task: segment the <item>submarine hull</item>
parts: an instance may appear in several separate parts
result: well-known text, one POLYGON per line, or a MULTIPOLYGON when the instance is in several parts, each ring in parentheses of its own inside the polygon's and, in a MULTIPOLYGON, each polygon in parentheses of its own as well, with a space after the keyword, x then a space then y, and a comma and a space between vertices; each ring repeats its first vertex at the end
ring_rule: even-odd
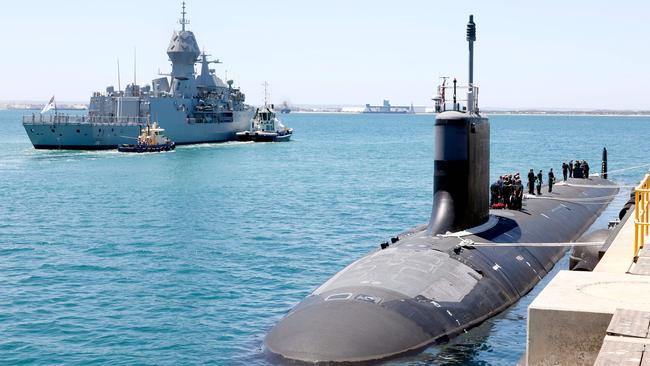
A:
POLYGON ((532 289, 564 254, 566 247, 510 246, 514 242, 527 243, 569 242, 577 240, 589 227, 618 192, 618 188, 608 180, 597 178, 571 180, 554 186, 554 192, 527 198, 521 211, 505 210, 490 210, 488 221, 476 227, 459 232, 430 236, 426 224, 401 234, 398 241, 383 249, 378 249, 351 264, 321 286, 292 309, 267 335, 264 341, 266 352, 285 359, 307 362, 354 362, 378 360, 422 349, 431 344, 444 341, 477 325, 507 308, 532 289), (462 240, 494 244, 489 246, 462 246, 462 240))

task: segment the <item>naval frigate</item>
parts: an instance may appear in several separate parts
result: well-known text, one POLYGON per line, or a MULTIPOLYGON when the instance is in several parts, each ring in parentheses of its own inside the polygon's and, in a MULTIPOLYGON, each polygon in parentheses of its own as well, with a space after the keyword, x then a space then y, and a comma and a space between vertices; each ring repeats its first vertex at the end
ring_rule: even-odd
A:
POLYGON ((50 115, 36 114, 23 116, 23 125, 34 147, 38 149, 77 149, 90 150, 115 148, 119 145, 134 143, 142 128, 155 121, 166 131, 167 136, 177 144, 188 144, 234 140, 237 132, 247 129, 254 114, 254 109, 245 103, 245 95, 228 80, 224 83, 209 65, 221 62, 208 60, 208 55, 201 53, 194 34, 185 28, 189 24, 184 1, 180 22, 181 30, 173 33, 167 52, 172 65, 171 74, 152 80, 151 85, 141 86, 134 83, 127 86, 123 91, 109 85, 104 93, 95 92, 90 99, 88 114, 84 116, 55 113, 50 115), (195 74, 195 64, 200 64, 200 74, 195 74))

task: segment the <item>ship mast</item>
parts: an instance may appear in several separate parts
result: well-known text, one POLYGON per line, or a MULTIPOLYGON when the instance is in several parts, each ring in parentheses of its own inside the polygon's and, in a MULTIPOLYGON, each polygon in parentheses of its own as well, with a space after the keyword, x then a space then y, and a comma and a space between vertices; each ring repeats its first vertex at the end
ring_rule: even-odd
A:
MULTIPOLYGON (((474 84, 474 74, 473 70, 474 52, 474 43, 476 40, 476 25, 473 19, 473 15, 469 15, 469 21, 467 25, 467 33, 466 40, 468 41, 469 51, 469 60, 468 64, 469 68, 467 104, 467 111, 470 113, 478 113, 478 110, 475 99, 476 98, 474 84)), ((454 84, 455 86, 455 79, 454 84)))
POLYGON ((117 60, 117 72, 118 90, 118 95, 121 90, 121 81, 120 72, 120 68, 119 57, 117 60))
POLYGON ((269 86, 268 82, 265 81, 262 85, 264 86, 264 107, 266 108, 268 105, 269 94, 268 93, 268 86, 269 86))
POLYGON ((179 21, 182 27, 182 31, 184 32, 185 30, 185 26, 190 23, 189 19, 186 19, 186 4, 184 0, 182 3, 182 10, 181 15, 182 13, 182 17, 179 21))
POLYGON ((473 44, 476 39, 476 26, 473 20, 473 15, 470 15, 468 24, 467 25, 467 35, 466 40, 468 41, 469 51, 469 87, 473 86, 473 54, 474 49, 473 44))

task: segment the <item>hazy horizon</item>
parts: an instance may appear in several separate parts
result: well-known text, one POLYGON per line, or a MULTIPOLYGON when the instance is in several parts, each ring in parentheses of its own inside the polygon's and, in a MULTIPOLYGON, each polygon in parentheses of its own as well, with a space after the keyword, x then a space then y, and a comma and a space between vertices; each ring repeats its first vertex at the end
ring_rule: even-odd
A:
MULTIPOLYGON (((492 112, 538 111, 559 112, 596 112, 600 111, 621 112, 643 112, 650 111, 650 108, 630 109, 617 109, 602 107, 587 108, 555 107, 525 107, 491 106, 481 106, 481 110, 492 112)), ((289 105, 300 108, 363 108, 366 104, 333 104, 311 103, 302 103, 298 104, 289 105)), ((18 105, 23 104, 44 105, 48 100, 0 100, 0 105, 18 105)), ((57 104, 70 106, 75 105, 88 105, 88 100, 84 101, 65 101, 57 100, 57 104)), ((413 105, 419 108, 423 107, 430 108, 434 107, 433 102, 429 104, 413 105)), ((369 103, 372 105, 380 105, 380 103, 369 103)), ((274 102, 277 108, 280 102, 274 102)), ((396 106, 398 105, 391 102, 391 105, 396 106)))
MULTIPOLYGON (((467 72, 467 46, 464 29, 469 14, 474 14, 477 27, 475 82, 480 86, 479 105, 502 109, 570 109, 650 110, 644 88, 650 78, 646 70, 648 30, 644 18, 650 5, 638 1, 613 5, 603 1, 588 2, 588 6, 552 1, 536 4, 507 1, 495 5, 477 1, 461 1, 452 3, 367 1, 352 2, 334 1, 307 3, 292 1, 257 3, 250 1, 216 3, 204 0, 191 0, 186 3, 191 29, 201 47, 225 63, 214 66, 221 77, 227 72, 243 90, 250 104, 260 104, 263 99, 262 82, 269 81, 272 102, 288 101, 295 104, 348 105, 380 104, 383 99, 390 99, 393 105, 430 105, 439 76, 455 76, 464 83, 467 72)), ((179 29, 180 1, 154 1, 91 3, 74 0, 60 3, 37 1, 7 4, 0 18, 7 28, 19 31, 5 38, 5 49, 12 52, 1 61, 6 72, 0 92, 0 101, 48 100, 54 93, 59 101, 69 100, 86 103, 93 91, 103 91, 107 85, 117 85, 117 58, 120 59, 122 87, 133 80, 133 49, 137 49, 137 82, 143 84, 171 69, 165 51, 173 31, 179 29)))

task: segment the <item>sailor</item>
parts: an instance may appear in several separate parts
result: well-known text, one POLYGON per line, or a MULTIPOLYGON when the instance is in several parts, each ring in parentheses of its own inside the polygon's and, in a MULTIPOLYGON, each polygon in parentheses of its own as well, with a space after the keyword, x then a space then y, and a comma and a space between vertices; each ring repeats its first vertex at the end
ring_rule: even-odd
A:
POLYGON ((540 168, 538 175, 537 173, 536 187, 538 196, 539 195, 541 195, 541 188, 543 181, 543 174, 541 169, 540 168))
POLYGON ((569 165, 565 162, 563 162, 562 165, 563 180, 566 181, 567 179, 567 175, 569 167, 569 165))
POLYGON ((519 188, 518 184, 519 184, 517 179, 514 179, 512 182, 512 188, 511 205, 510 209, 517 209, 518 205, 518 199, 517 192, 519 188))
POLYGON ((553 169, 551 168, 548 174, 548 191, 549 193, 552 192, 552 188, 555 181, 555 177, 553 171, 553 169))
POLYGON ((499 186, 500 180, 498 179, 497 181, 490 186, 491 198, 490 204, 493 206, 497 203, 498 203, 499 197, 499 192, 500 188, 499 186))
POLYGON ((583 169, 584 174, 584 178, 587 179, 589 178, 589 166, 587 162, 588 161, 583 161, 582 169, 583 169))
POLYGON ((573 174, 574 179, 575 178, 582 178, 582 174, 580 163, 579 159, 578 161, 577 159, 574 165, 573 174))
POLYGON ((569 178, 572 178, 573 176, 573 172, 574 166, 573 161, 572 159, 569 163, 569 178))
POLYGON ((514 197, 515 205, 515 209, 521 210, 522 206, 523 195, 524 189, 523 185, 520 179, 517 179, 515 183, 514 190, 515 199, 514 197))
POLYGON ((528 182, 529 194, 535 195, 534 194, 534 187, 535 177, 534 170, 531 168, 528 174, 528 182))
POLYGON ((504 199, 505 208, 511 208, 512 203, 512 191, 513 193, 512 187, 512 183, 507 176, 506 178, 503 189, 503 201, 504 199))

